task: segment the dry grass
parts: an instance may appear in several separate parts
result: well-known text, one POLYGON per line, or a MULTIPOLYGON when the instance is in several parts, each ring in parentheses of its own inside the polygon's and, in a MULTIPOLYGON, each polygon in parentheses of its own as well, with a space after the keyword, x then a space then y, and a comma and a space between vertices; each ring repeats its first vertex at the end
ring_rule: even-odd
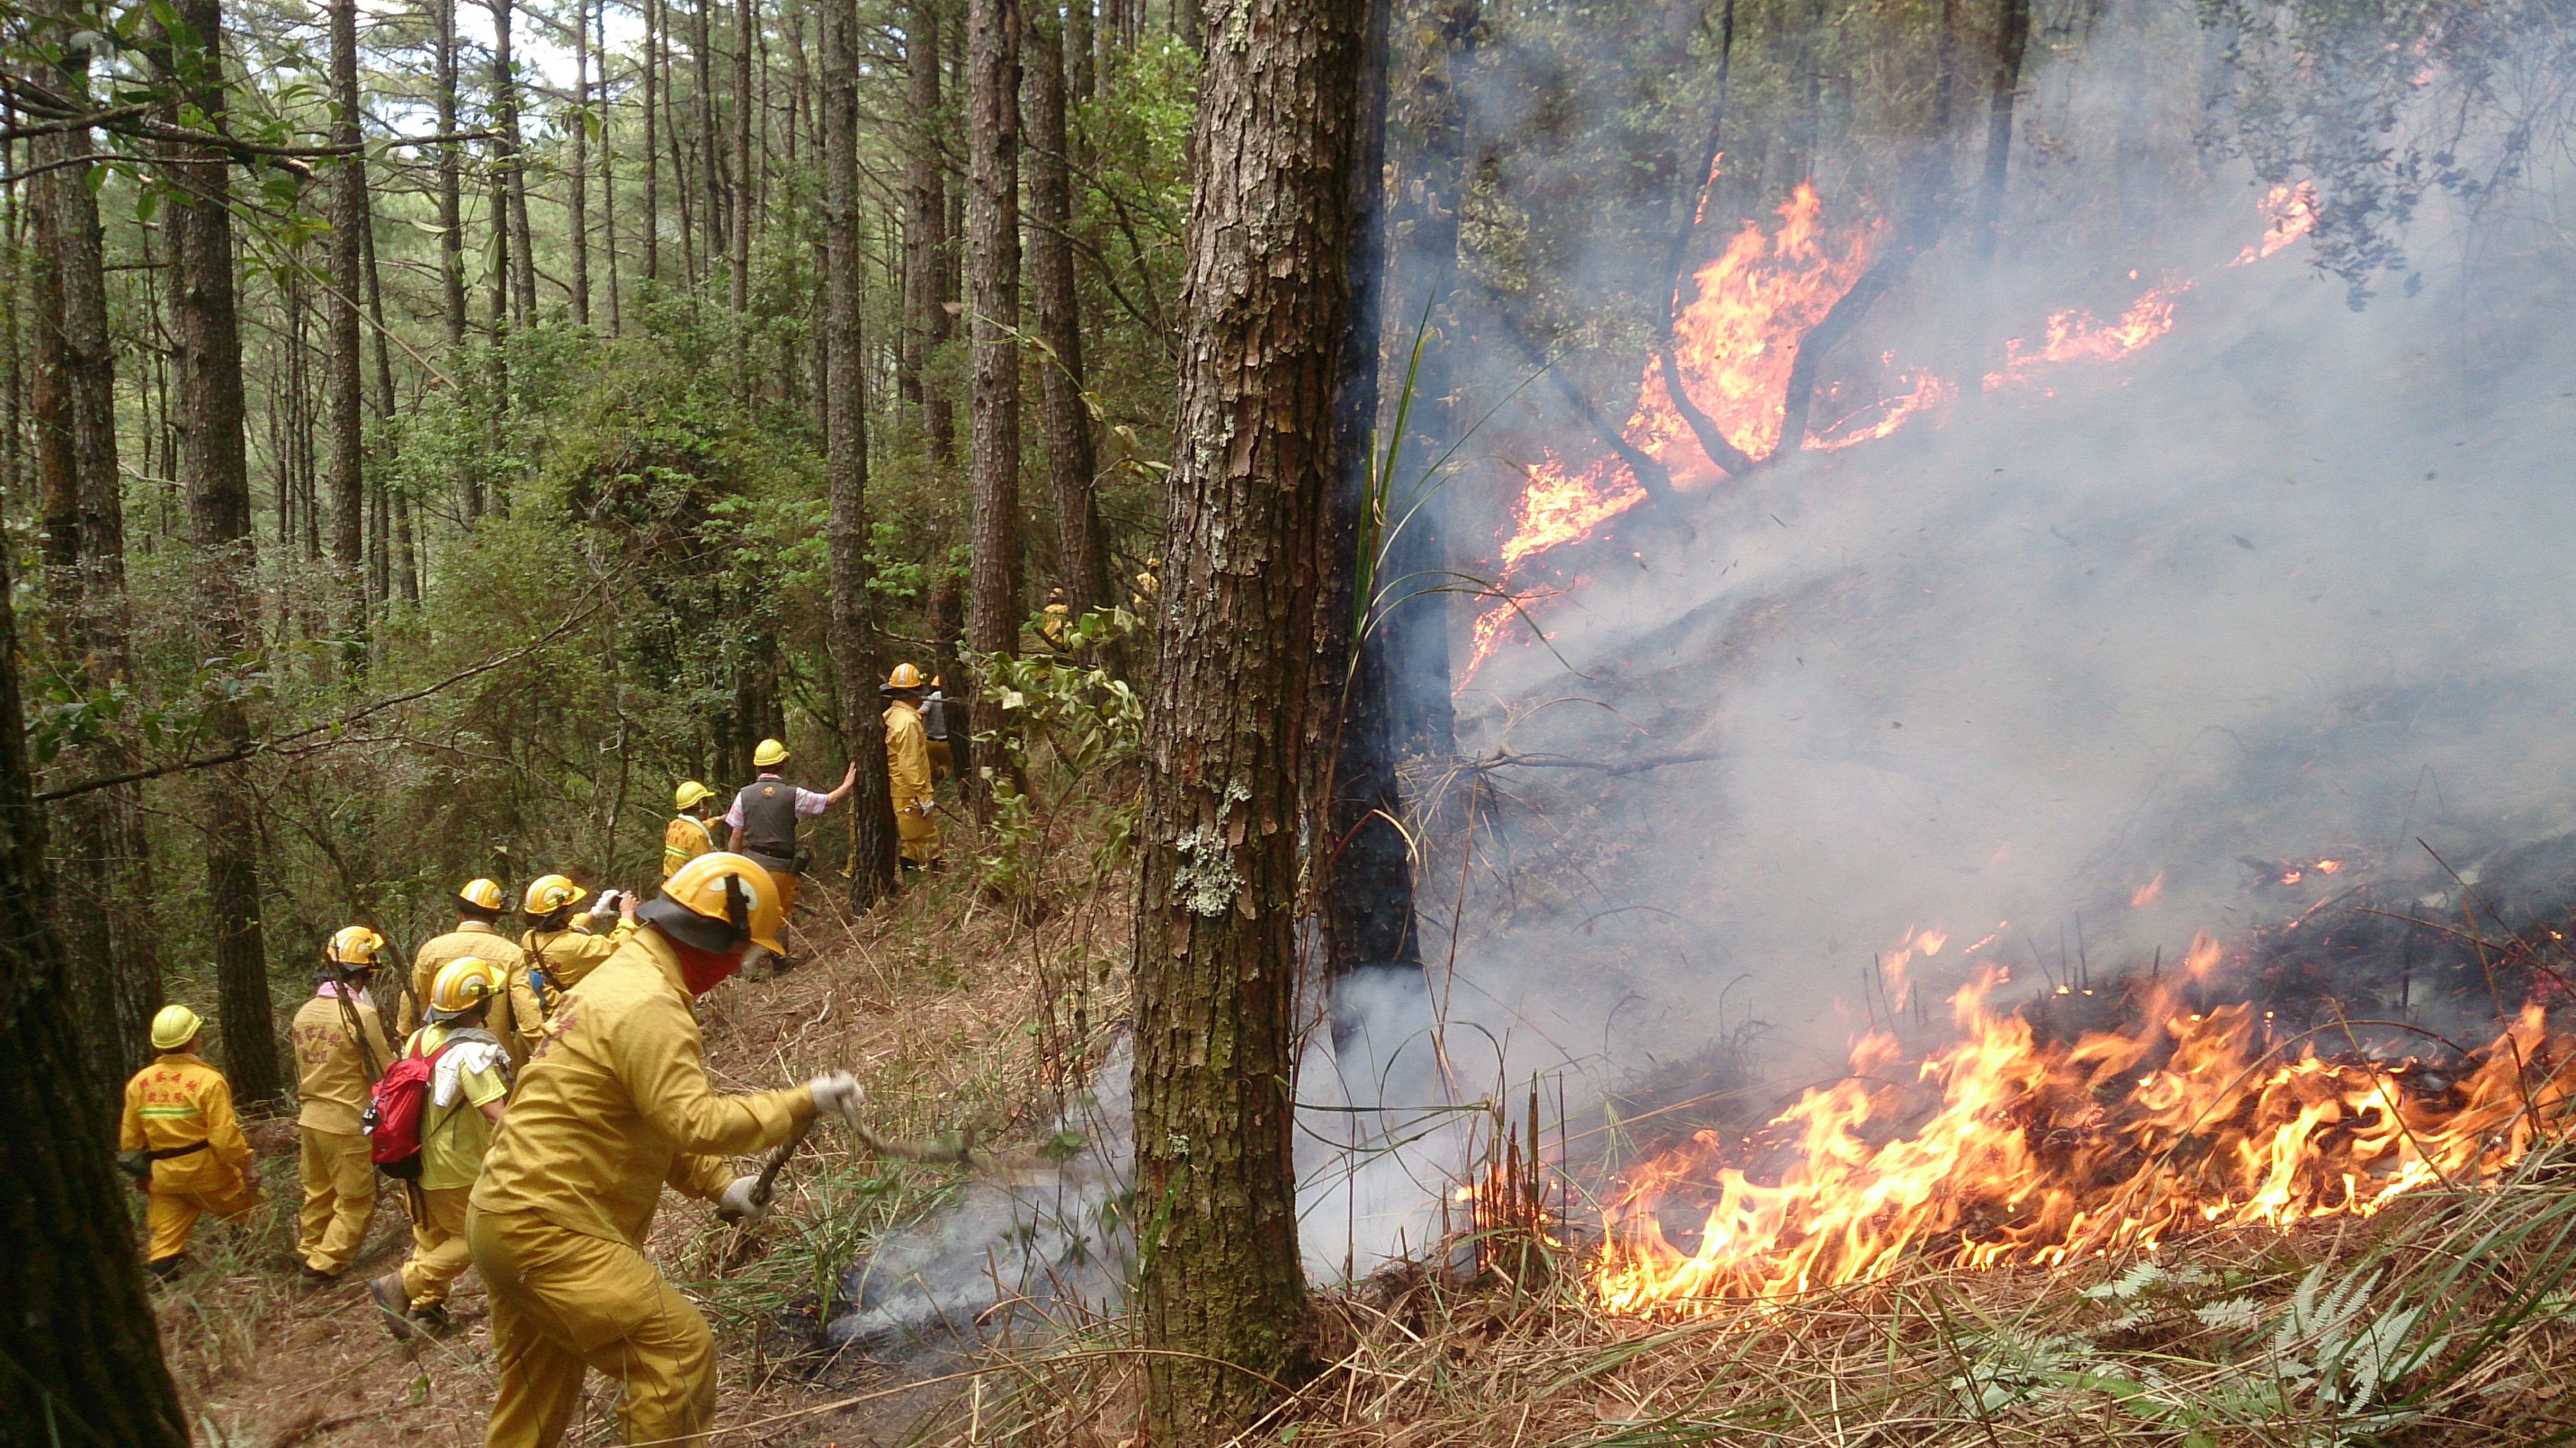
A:
MULTIPOLYGON (((2563 1403, 2576 1375, 2576 1182, 2538 1158, 2496 1188, 2413 1197, 2376 1220, 2315 1223, 2285 1235, 2251 1229, 2200 1238, 2158 1254, 2061 1270, 1952 1271, 1920 1260, 1883 1282, 1766 1303, 1703 1304, 1700 1314, 1657 1322, 1603 1315, 1588 1304, 1578 1261, 1558 1259, 1548 1287, 1420 1269, 1390 1273, 1322 1301, 1321 1373, 1241 1441, 1355 1448, 1513 1448, 1526 1443, 1646 1448, 1712 1443, 1855 1448, 2099 1444, 2202 1448, 2226 1445, 2535 1444, 2576 1437, 2576 1411, 2563 1403)), ((1137 1359, 1104 1329, 1015 1362, 996 1364, 979 1402, 945 1407, 927 1442, 1113 1448, 1136 1436, 1137 1359)))

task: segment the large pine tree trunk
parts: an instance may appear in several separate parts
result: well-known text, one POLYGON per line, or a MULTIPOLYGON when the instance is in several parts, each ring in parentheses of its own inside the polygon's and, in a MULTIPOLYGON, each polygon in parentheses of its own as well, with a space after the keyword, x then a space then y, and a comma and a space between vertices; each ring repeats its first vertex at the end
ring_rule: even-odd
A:
MULTIPOLYGON (((361 234, 366 222, 364 156, 354 153, 330 161, 328 284, 323 302, 328 490, 333 504, 332 558, 348 615, 343 626, 353 626, 361 620, 365 493, 363 362, 361 331, 361 234)), ((336 144, 354 146, 361 141, 358 78, 356 0, 330 0, 329 13, 331 86, 337 112, 330 134, 336 144)))
MULTIPOLYGON (((12 1246, 0 1259, 0 1424, 11 1425, 11 1442, 108 1443, 142 1448, 186 1448, 190 1436, 164 1362, 132 1235, 127 1195, 112 1165, 113 1142, 98 1123, 112 1119, 115 1082, 100 1079, 78 1038, 87 994, 70 974, 54 920, 44 861, 45 844, 21 733, 0 730, 0 1111, 11 1124, 0 1136, 0 1232, 12 1246)), ((13 622, 9 613, 4 560, 0 560, 0 718, 21 719, 13 622)))
MULTIPOLYGON (((972 508, 970 578, 966 626, 968 648, 985 654, 1017 651, 1022 602, 1019 536, 1020 400, 1018 347, 1020 259, 1018 224, 1019 121, 1016 83, 1019 19, 1017 0, 968 0, 968 82, 967 309, 969 314, 972 508)), ((972 732, 989 735, 1003 727, 1000 702, 970 681, 972 732)), ((989 798, 989 785, 979 776, 967 783, 980 808, 989 798)))
POLYGON ((658 96, 662 74, 662 0, 641 0, 645 28, 641 74, 643 118, 642 257, 645 281, 658 283, 661 279, 659 236, 659 162, 657 149, 660 125, 658 96))
POLYGON ((1303 803, 1318 768, 1307 733, 1321 592, 1318 563, 1328 501, 1349 461, 1336 455, 1335 405, 1346 345, 1365 8, 1361 0, 1248 0, 1207 56, 1193 146, 1199 169, 1189 221, 1182 313, 1180 396, 1158 667, 1147 725, 1136 956, 1135 1130, 1141 1234, 1137 1307, 1147 1346, 1174 1353, 1147 1360, 1149 1434, 1163 1448, 1222 1441, 1268 1406, 1266 1379, 1293 1381, 1308 1368, 1308 1307, 1296 1233, 1291 1025, 1299 972, 1295 947, 1303 803))
POLYGON ((1055 355, 1042 361, 1042 421, 1062 585, 1075 614, 1115 604, 1095 485, 1096 456, 1088 409, 1071 231, 1074 222, 1068 145, 1067 92, 1060 28, 1049 19, 1031 24, 1023 69, 1028 125, 1029 276, 1037 331, 1055 355))
POLYGON ((859 22, 853 0, 820 0, 823 83, 821 120, 826 244, 826 402, 828 430, 830 605, 828 641, 837 683, 843 738, 859 773, 850 800, 855 830, 849 899, 855 908, 867 909, 896 888, 897 845, 877 684, 875 651, 869 646, 865 498, 868 475, 860 267, 858 145, 859 22))
POLYGON ((731 257, 729 306, 736 319, 736 361, 738 385, 747 384, 748 317, 750 300, 750 260, 754 210, 753 193, 752 141, 757 119, 753 96, 753 47, 757 32, 756 0, 737 0, 734 67, 733 186, 730 245, 731 257))
MULTIPOLYGON (((252 580, 255 561, 244 427, 245 411, 230 224, 228 154, 221 147, 173 145, 165 160, 176 191, 163 213, 171 243, 169 305, 179 442, 177 478, 187 499, 200 580, 193 604, 206 630, 202 653, 227 660, 243 656, 256 642, 252 580)), ((259 907, 256 804, 242 763, 202 771, 207 896, 219 988, 225 1068, 239 1102, 262 1105, 283 1098, 259 907)), ((176 0, 176 11, 201 48, 163 71, 190 79, 183 100, 207 118, 224 114, 221 0, 176 0)), ((207 733, 217 750, 246 749, 252 734, 243 705, 225 698, 207 706, 207 733)))
MULTIPOLYGON (((126 592, 122 490, 116 431, 115 358, 109 327, 100 216, 82 158, 93 150, 88 131, 61 132, 41 154, 59 167, 38 180, 34 188, 51 241, 36 248, 54 289, 56 311, 38 325, 53 327, 52 350, 66 429, 62 437, 71 529, 68 639, 86 691, 102 694, 132 684, 130 609, 126 592)), ((120 1081, 144 1063, 148 1017, 162 1002, 149 861, 138 785, 125 785, 66 800, 63 812, 82 929, 70 936, 80 950, 104 1080, 120 1081)), ((111 728, 82 753, 86 772, 112 776, 134 768, 137 753, 128 737, 111 728)), ((82 101, 89 96, 87 54, 67 46, 58 73, 63 93, 82 101)), ((47 347, 39 334, 40 374, 47 347)))

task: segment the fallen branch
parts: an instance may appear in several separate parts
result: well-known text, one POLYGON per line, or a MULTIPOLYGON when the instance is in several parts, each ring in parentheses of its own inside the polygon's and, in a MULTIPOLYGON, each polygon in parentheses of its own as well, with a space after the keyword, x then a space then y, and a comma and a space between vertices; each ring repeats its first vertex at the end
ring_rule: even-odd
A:
POLYGON ((1671 766, 1713 761, 1723 757, 1717 750, 1696 751, 1624 761, 1595 760, 1557 754, 1525 753, 1503 748, 1491 755, 1465 763, 1463 768, 1469 772, 1481 774, 1508 767, 1590 770, 1614 777, 1641 773, 1671 766))

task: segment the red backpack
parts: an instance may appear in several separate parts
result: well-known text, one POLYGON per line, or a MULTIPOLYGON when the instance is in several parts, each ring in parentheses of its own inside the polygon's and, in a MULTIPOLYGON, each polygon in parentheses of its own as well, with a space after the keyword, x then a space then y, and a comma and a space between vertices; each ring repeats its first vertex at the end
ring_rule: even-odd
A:
POLYGON ((362 1116, 361 1129, 370 1139, 370 1158, 378 1173, 403 1182, 417 1180, 422 1173, 423 1124, 428 1108, 436 1062, 454 1042, 452 1037, 424 1058, 416 1050, 393 1062, 372 1088, 370 1102, 362 1116))

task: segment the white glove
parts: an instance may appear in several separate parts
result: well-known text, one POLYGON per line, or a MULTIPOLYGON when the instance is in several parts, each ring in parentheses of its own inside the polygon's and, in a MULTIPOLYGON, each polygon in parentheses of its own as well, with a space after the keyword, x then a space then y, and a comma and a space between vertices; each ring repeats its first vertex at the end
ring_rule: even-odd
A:
POLYGON ((859 1108, 864 1099, 864 1090, 855 1076, 847 1072, 832 1072, 815 1078, 807 1084, 818 1115, 834 1119, 846 1126, 860 1125, 859 1108))
POLYGON ((735 1178, 721 1193, 718 1203, 718 1215, 726 1221, 756 1226, 769 1212, 769 1202, 756 1201, 754 1195, 760 1179, 755 1175, 743 1175, 735 1178))

